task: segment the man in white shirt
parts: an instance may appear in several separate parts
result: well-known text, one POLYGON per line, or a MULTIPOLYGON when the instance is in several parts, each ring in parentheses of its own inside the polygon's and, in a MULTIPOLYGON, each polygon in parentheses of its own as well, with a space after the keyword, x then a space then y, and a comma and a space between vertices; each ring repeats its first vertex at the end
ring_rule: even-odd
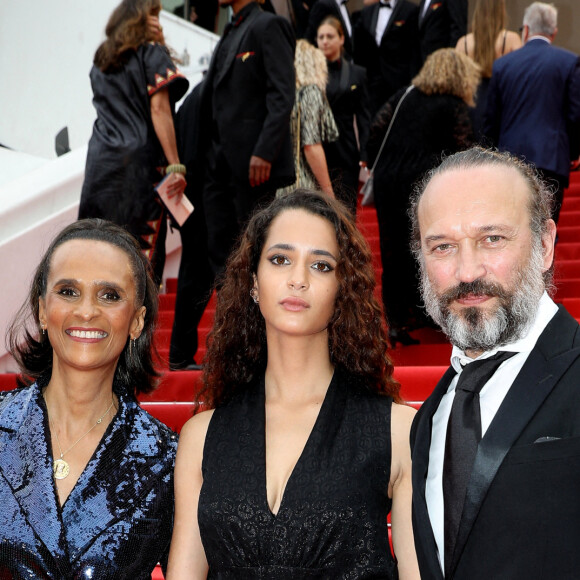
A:
POLYGON ((409 0, 382 0, 366 7, 353 15, 354 61, 367 69, 368 88, 371 104, 371 111, 373 115, 386 103, 389 98, 399 90, 408 86, 420 67, 418 24, 418 6, 409 0))
POLYGON ((423 579, 567 579, 577 577, 580 561, 580 325, 561 307, 556 306, 550 297, 556 228, 551 216, 552 194, 530 166, 507 153, 499 153, 477 147, 448 157, 417 186, 411 209, 414 225, 412 244, 421 268, 423 297, 426 309, 454 344, 450 368, 417 414, 411 434, 413 457, 413 521, 417 553, 423 579))

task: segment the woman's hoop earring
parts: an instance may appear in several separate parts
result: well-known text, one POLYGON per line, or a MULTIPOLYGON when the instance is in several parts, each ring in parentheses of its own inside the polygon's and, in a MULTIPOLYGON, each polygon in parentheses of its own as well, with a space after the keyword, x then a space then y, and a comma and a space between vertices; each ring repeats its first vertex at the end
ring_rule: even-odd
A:
POLYGON ((257 291, 256 288, 252 288, 251 292, 250 290, 250 295, 252 298, 255 304, 257 304, 259 303, 259 299, 257 295, 257 291))

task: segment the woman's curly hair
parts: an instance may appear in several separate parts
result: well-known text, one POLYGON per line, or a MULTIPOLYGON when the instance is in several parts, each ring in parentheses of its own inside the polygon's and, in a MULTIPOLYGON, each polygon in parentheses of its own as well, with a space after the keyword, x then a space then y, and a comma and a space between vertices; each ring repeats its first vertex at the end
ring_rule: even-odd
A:
POLYGON ((265 370, 267 361, 267 349, 265 323, 260 311, 250 295, 265 241, 272 223, 276 217, 286 210, 302 210, 325 219, 334 227, 339 248, 339 257, 336 272, 338 287, 334 313, 328 325, 329 350, 331 362, 358 376, 370 391, 390 395, 399 403, 399 384, 392 378, 393 366, 387 354, 387 341, 382 309, 374 294, 375 280, 371 251, 366 241, 354 224, 346 207, 327 196, 309 190, 299 189, 293 193, 277 199, 253 215, 235 250, 229 258, 217 297, 217 304, 213 329, 208 338, 208 350, 204 362, 203 385, 198 404, 212 408, 218 406, 229 400, 234 393, 243 389, 265 370))
POLYGON ((451 48, 442 48, 429 55, 419 73, 412 79, 412 84, 423 93, 427 95, 440 94, 453 95, 461 99, 470 106, 474 106, 474 98, 481 76, 481 69, 471 58, 451 48))
POLYGON ((18 364, 23 376, 17 380, 20 386, 26 386, 36 381, 43 385, 47 385, 52 375, 53 351, 49 336, 40 332, 39 299, 46 295, 52 258, 57 248, 70 240, 90 240, 108 243, 124 252, 131 265, 136 291, 136 307, 146 306, 144 326, 139 338, 131 346, 129 336, 116 366, 113 384, 115 392, 128 394, 149 393, 155 389, 159 375, 154 366, 153 334, 157 317, 158 305, 158 288, 153 280, 151 266, 137 242, 130 233, 114 223, 100 219, 84 219, 68 225, 52 241, 41 260, 33 277, 28 298, 17 314, 7 333, 8 348, 18 364))
POLYGON ((98 48, 94 57, 94 65, 103 72, 115 71, 123 66, 127 53, 136 51, 139 46, 154 40, 151 36, 148 27, 148 16, 154 11, 158 12, 161 8, 161 0, 124 0, 115 9, 109 19, 105 31, 106 39, 98 48))

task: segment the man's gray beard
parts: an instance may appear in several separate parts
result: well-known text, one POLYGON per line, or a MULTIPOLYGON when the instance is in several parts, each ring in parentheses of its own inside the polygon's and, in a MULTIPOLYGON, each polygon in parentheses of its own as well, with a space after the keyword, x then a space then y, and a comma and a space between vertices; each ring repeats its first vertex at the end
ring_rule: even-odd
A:
POLYGON ((541 243, 535 243, 528 263, 518 270, 513 291, 510 293, 500 285, 477 280, 471 283, 460 283, 457 287, 438 296, 426 273, 425 268, 421 263, 421 287, 423 300, 428 313, 448 337, 452 344, 463 350, 488 351, 515 341, 522 337, 535 318, 539 301, 545 289, 542 272, 543 262, 543 253, 541 243), (497 296, 499 303, 495 311, 488 314, 482 309, 474 306, 465 309, 459 314, 450 311, 449 306, 452 300, 472 293, 497 296))

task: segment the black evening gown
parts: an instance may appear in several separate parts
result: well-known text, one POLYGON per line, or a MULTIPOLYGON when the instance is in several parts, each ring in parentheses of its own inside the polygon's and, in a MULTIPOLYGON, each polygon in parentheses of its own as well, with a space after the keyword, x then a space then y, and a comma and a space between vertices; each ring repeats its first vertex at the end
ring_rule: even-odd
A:
POLYGON ((272 513, 267 502, 265 462, 265 386, 262 378, 214 412, 206 437, 202 467, 203 483, 199 501, 198 517, 202 540, 209 565, 209 579, 251 579, 260 578, 276 580, 304 578, 345 579, 392 579, 397 577, 396 565, 389 547, 387 518, 392 505, 387 493, 390 476, 391 452, 390 426, 392 398, 369 393, 353 375, 337 368, 312 431, 287 484, 278 513, 272 513))
MULTIPOLYGON (((417 267, 410 249, 410 239, 411 223, 407 213, 410 198, 415 182, 428 171, 440 164, 443 154, 448 155, 472 146, 474 139, 468 104, 458 97, 447 94, 427 95, 415 87, 403 101, 375 170, 374 184, 375 202, 379 227, 382 268, 382 289, 383 301, 389 324, 394 329, 423 324, 424 320, 421 310, 417 267)), ((367 147, 371 161, 376 157, 395 108, 406 88, 395 94, 378 112, 372 124, 367 147)))
POLYGON ((154 185, 162 178, 158 168, 166 166, 167 162, 152 123, 150 109, 150 97, 163 88, 168 88, 172 107, 185 93, 189 84, 187 80, 176 68, 166 48, 158 43, 149 43, 127 53, 125 64, 117 71, 104 73, 94 65, 90 73, 94 104, 97 114, 88 148, 87 160, 79 210, 79 218, 103 218, 123 226, 137 238, 148 258, 152 259, 157 242, 164 247, 164 211, 154 192, 154 185))

